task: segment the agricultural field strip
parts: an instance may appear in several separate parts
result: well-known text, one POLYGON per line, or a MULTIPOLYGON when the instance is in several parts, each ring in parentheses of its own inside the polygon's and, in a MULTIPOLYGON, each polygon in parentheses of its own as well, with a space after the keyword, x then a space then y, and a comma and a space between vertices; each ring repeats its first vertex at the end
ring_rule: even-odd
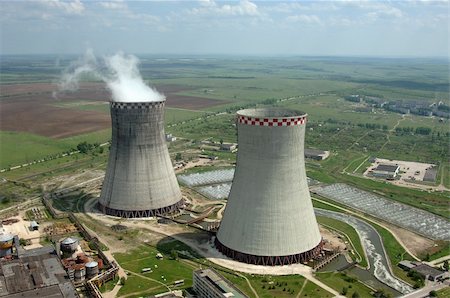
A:
POLYGON ((330 185, 314 187, 313 191, 320 195, 332 200, 351 207, 376 217, 413 231, 425 236, 430 237, 436 240, 450 240, 450 222, 441 217, 420 209, 386 199, 374 194, 340 183, 330 185))
POLYGON ((358 219, 353 216, 328 210, 315 208, 315 213, 318 215, 338 220, 346 223, 353 227, 357 232, 360 238, 370 265, 370 270, 372 273, 378 280, 404 294, 408 293, 414 290, 407 284, 395 277, 393 275, 390 269, 388 258, 383 248, 381 237, 371 225, 362 220, 358 219))

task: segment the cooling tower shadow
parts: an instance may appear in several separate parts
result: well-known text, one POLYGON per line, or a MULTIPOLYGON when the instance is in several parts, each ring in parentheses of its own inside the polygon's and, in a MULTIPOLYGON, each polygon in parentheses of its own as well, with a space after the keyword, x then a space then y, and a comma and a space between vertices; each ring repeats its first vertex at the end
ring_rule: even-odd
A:
POLYGON ((162 253, 170 257, 174 257, 174 252, 175 250, 178 258, 190 260, 199 263, 204 263, 206 258, 214 258, 229 259, 217 251, 214 246, 213 242, 215 235, 209 232, 198 230, 199 231, 188 233, 180 233, 165 237, 156 243, 156 248, 162 253))

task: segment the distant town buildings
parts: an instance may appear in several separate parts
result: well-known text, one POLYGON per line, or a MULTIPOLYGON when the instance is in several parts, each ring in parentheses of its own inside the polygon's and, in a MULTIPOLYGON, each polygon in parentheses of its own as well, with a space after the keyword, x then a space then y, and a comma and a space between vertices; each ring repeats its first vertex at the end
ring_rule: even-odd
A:
POLYGON ((243 298, 247 297, 226 279, 219 274, 218 272, 212 269, 202 269, 193 272, 193 288, 198 298, 224 298, 222 297, 231 298, 229 297, 243 298))
MULTIPOLYGON (((377 108, 381 108, 390 111, 402 114, 413 114, 423 116, 435 116, 445 118, 450 118, 450 107, 441 101, 431 103, 427 101, 411 99, 397 100, 391 100, 373 96, 355 95, 344 96, 345 100, 352 102, 359 103, 363 103, 369 106, 377 108)), ((358 107, 359 111, 365 111, 358 107)))

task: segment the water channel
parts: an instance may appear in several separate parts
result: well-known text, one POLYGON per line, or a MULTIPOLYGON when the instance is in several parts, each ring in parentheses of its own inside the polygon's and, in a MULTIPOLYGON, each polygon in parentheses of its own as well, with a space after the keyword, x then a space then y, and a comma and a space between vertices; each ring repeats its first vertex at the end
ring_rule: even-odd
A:
MULTIPOLYGON (((382 241, 380 236, 374 228, 364 221, 350 215, 322 209, 315 208, 316 215, 318 215, 342 221, 352 226, 357 231, 366 254, 370 268, 366 270, 356 267, 351 268, 349 271, 358 277, 363 282, 374 288, 380 288, 380 282, 395 290, 394 294, 398 295, 405 294, 413 291, 412 287, 392 275, 382 241)), ((341 264, 335 264, 338 262, 343 262, 342 258, 339 258, 323 269, 328 270, 333 270, 341 264)))

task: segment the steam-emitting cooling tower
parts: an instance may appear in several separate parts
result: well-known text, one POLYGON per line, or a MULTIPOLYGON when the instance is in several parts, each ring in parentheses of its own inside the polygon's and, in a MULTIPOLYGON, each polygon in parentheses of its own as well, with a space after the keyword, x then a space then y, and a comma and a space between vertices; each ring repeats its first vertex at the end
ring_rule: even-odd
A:
POLYGON ((177 210, 182 203, 182 196, 178 185, 165 141, 164 126, 164 101, 156 102, 111 102, 112 140, 108 165, 99 201, 100 209, 106 214, 128 218, 139 217, 148 217, 172 212, 177 210))
POLYGON ((298 111, 274 108, 246 109, 237 112, 238 143, 239 147, 235 173, 226 208, 215 241, 216 248, 225 255, 241 262, 260 265, 281 265, 305 262, 320 253, 323 244, 314 212, 307 183, 304 158, 304 140, 307 115, 298 111))

